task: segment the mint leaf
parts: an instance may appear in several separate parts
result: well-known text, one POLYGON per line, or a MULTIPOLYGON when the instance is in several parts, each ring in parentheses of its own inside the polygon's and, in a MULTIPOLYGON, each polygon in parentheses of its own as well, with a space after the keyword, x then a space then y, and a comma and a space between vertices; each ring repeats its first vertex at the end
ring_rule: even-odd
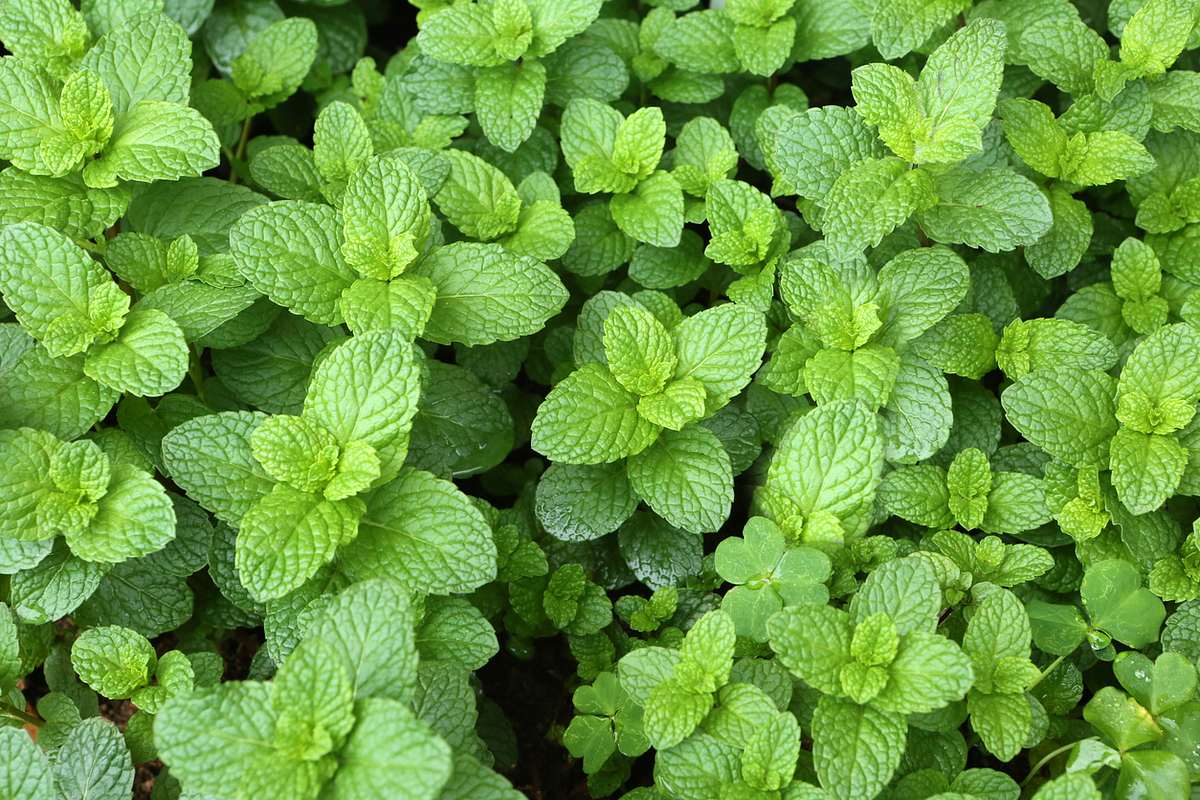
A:
POLYGON ((665 430, 655 443, 628 460, 628 472, 630 485, 638 496, 672 525, 696 533, 713 531, 720 527, 728 516, 733 497, 733 479, 728 455, 716 436, 701 426, 691 425, 678 432, 665 430))
POLYGON ((512 255, 498 246, 469 243, 457 243, 440 248, 429 258, 417 265, 414 273, 430 279, 436 290, 437 296, 424 336, 434 341, 479 345, 512 340, 540 330, 548 319, 559 312, 566 300, 565 290, 560 280, 544 264, 529 257, 512 255))
POLYGON ((55 796, 56 791, 54 778, 49 761, 33 742, 27 733, 18 728, 4 728, 0 733, 0 747, 4 754, 4 768, 0 775, 0 788, 13 797, 27 797, 33 800, 48 800, 55 796))
POLYGON ((813 716, 814 766, 825 792, 836 798, 871 796, 881 791, 891 778, 903 754, 902 742, 905 735, 905 723, 902 717, 830 697, 824 697, 818 704, 813 716), (868 759, 859 756, 864 752, 871 752, 873 757, 868 759))

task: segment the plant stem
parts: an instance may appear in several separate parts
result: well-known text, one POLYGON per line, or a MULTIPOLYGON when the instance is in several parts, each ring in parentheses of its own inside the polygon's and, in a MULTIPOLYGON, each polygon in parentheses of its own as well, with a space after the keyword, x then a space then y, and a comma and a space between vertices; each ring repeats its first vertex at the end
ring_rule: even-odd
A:
POLYGON ((197 397, 203 403, 205 399, 204 383, 203 372, 200 359, 200 350, 197 348, 192 351, 189 361, 188 374, 194 386, 197 397))
POLYGON ((1060 655, 1045 668, 1031 685, 1027 687, 1027 690, 1034 688, 1039 683, 1052 672, 1062 663, 1066 656, 1064 655, 1060 655))
POLYGON ((8 703, 4 703, 0 705, 0 715, 8 716, 25 724, 40 728, 44 721, 39 717, 26 711, 17 708, 8 703))
POLYGON ((229 183, 235 185, 238 183, 238 176, 236 164, 240 163, 244 158, 247 147, 251 125, 251 118, 247 118, 243 124, 238 144, 232 153, 225 147, 226 156, 230 163, 230 170, 229 183))
POLYGON ((1036 763, 1031 769, 1020 785, 1022 788, 1028 784, 1031 779, 1035 776, 1052 760, 1058 756, 1068 751, 1075 746, 1078 742, 1071 742, 1050 752, 1036 763))

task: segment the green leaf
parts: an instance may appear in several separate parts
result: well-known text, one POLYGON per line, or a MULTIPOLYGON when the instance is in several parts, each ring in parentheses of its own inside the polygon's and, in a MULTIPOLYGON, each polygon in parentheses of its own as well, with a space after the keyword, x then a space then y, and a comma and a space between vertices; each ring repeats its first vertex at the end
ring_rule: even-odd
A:
POLYGON ((379 157, 371 160, 349 180, 342 198, 343 238, 341 246, 346 263, 363 275, 387 281, 400 274, 415 258, 429 231, 430 213, 425 193, 414 173, 402 159, 397 157, 379 157))
POLYGON ((701 426, 691 425, 678 432, 664 430, 656 442, 629 459, 627 468, 630 484, 635 492, 656 512, 674 526, 696 533, 715 531, 724 523, 729 514, 733 498, 733 477, 728 455, 715 435, 701 426))
POLYGON ((932 204, 936 196, 932 180, 924 170, 912 169, 900 158, 886 157, 859 162, 837 176, 825 198, 821 226, 829 246, 837 253, 848 256, 879 244, 883 238, 908 220, 913 213, 932 204))
POLYGON ((1120 56, 1122 64, 1132 68, 1138 76, 1161 75, 1174 62, 1189 41, 1195 21, 1197 7, 1193 0, 1147 0, 1132 16, 1126 24, 1121 34, 1120 56))
POLYGON ((1153 433, 1142 433, 1123 427, 1114 436, 1111 443, 1111 467, 1113 484, 1122 502, 1131 513, 1142 514, 1158 509, 1176 490, 1187 463, 1187 453, 1175 438, 1153 433))
POLYGON ((134 768, 125 739, 116 725, 100 718, 89 718, 72 727, 61 747, 55 753, 54 767, 55 781, 61 796, 95 798, 99 800, 116 800, 130 793, 134 782, 134 768))
POLYGON ((271 491, 273 483, 253 456, 251 437, 256 427, 266 419, 265 415, 249 412, 226 412, 196 418, 183 423, 171 430, 162 440, 163 460, 167 473, 191 498, 231 525, 238 525, 241 519, 257 502, 271 491))
POLYGON ((242 215, 229 232, 230 250, 240 273, 249 283, 273 301, 314 322, 322 324, 335 324, 342 321, 337 299, 356 277, 341 257, 342 240, 341 225, 334 210, 327 206, 297 201, 279 201, 257 207, 242 215))
POLYGON ((894 659, 888 667, 888 684, 873 700, 872 704, 879 709, 901 714, 931 711, 961 699, 967 692, 975 678, 969 658, 955 643, 941 636, 917 631, 903 638, 894 659))
POLYGON ((358 701, 354 708, 355 726, 345 746, 339 754, 340 765, 331 789, 331 796, 340 800, 365 800, 373 797, 399 795, 411 796, 416 800, 435 800, 451 775, 451 753, 449 746, 402 704, 385 698, 372 698, 358 701))
POLYGON ((660 428, 638 416, 636 396, 624 389, 606 368, 598 364, 586 364, 555 386, 539 407, 532 426, 531 447, 554 461, 570 464, 594 464, 609 463, 642 451, 657 438, 660 428))
POLYGON ((870 18, 864 11, 855 6, 837 8, 816 0, 797 0, 791 13, 797 18, 796 38, 792 54, 797 61, 818 60, 846 54, 859 49, 868 42, 870 35, 870 18))
POLYGON ((31 624, 42 624, 54 621, 74 611, 97 590, 106 571, 106 565, 87 562, 72 555, 64 542, 59 542, 53 551, 36 565, 13 576, 10 583, 10 603, 19 621, 31 624))
POLYGON ((639 501, 627 478, 623 464, 576 465, 554 463, 540 477, 536 490, 535 511, 539 521, 551 536, 564 541, 587 541, 597 539, 616 530, 632 515, 639 501))
POLYGON ((1042 785, 1034 796, 1035 800, 1099 800, 1102 796, 1090 777, 1082 773, 1069 773, 1058 777, 1042 785))
POLYGON ((230 76, 235 86, 246 96, 253 99, 253 107, 259 109, 270 108, 293 94, 307 75, 317 54, 318 42, 318 30, 313 21, 302 17, 293 17, 275 22, 258 32, 231 65, 230 76))
POLYGON ((912 340, 953 311, 966 295, 970 282, 970 274, 964 261, 947 248, 936 246, 905 251, 891 259, 879 270, 876 300, 882 325, 875 335, 876 341, 893 347, 912 340))
POLYGON ((339 306, 347 326, 356 334, 385 330, 395 330, 406 339, 414 339, 422 333, 432 313, 436 298, 436 291, 431 282, 424 278, 407 276, 386 282, 370 279, 357 280, 341 294, 339 306))
POLYGON ((802 197, 823 203, 839 176, 855 165, 884 155, 883 147, 861 116, 852 109, 836 106, 826 106, 809 109, 786 119, 775 134, 775 177, 794 189, 802 197))
POLYGON ((655 687, 646 699, 643 723, 644 733, 655 748, 665 750, 678 744, 690 736, 712 707, 713 701, 711 694, 694 692, 674 680, 668 680, 655 687))
POLYGON ((928 3, 917 0, 882 0, 875 6, 871 24, 872 39, 883 58, 892 59, 905 55, 925 42, 936 29, 949 21, 956 14, 963 10, 968 4, 962 0, 934 0, 928 3))
POLYGON ((82 55, 88 44, 89 34, 84 17, 68 2, 18 2, 6 6, 0 18, 0 33, 9 51, 31 63, 40 63, 55 76, 61 76, 82 55))
POLYGON ((576 758, 583 759, 583 768, 586 774, 596 773, 616 750, 616 740, 612 720, 605 718, 577 714, 563 732, 563 746, 576 758))
POLYGON ((451 150, 448 155, 450 170, 445 182, 434 199, 443 215, 470 238, 488 241, 510 232, 516 227, 522 203, 516 189, 501 171, 484 160, 464 151, 451 150))
POLYGON ((1108 46, 1097 32, 1069 11, 1061 15, 1048 15, 1025 26, 1019 37, 1018 44, 1021 57, 1035 74, 1053 83, 1065 91, 1077 96, 1087 95, 1094 87, 1093 78, 1097 64, 1108 57, 1108 46))
POLYGON ((253 455, 270 477, 305 492, 320 492, 334 475, 339 453, 337 439, 325 428, 304 418, 285 415, 267 417, 251 434, 250 442, 253 455))
POLYGON ((353 442, 363 442, 374 448, 379 456, 381 473, 385 478, 397 474, 407 453, 409 431, 416 412, 419 393, 420 370, 412 345, 396 331, 376 331, 355 336, 335 347, 314 369, 301 416, 324 427, 344 446, 353 442))
POLYGON ((339 200, 350 178, 369 161, 375 151, 369 129, 362 117, 354 107, 343 101, 335 101, 321 110, 317 117, 313 131, 313 153, 314 163, 325 183, 321 188, 322 193, 333 202, 339 200))
POLYGON ((1163 731, 1150 714, 1133 699, 1114 687, 1108 686, 1096 692, 1084 707, 1084 718, 1118 749, 1125 750, 1156 741, 1162 737, 1163 731))
POLYGON ((425 330, 425 338, 442 343, 458 342, 469 345, 479 345, 511 340, 540 331, 547 321, 558 313, 566 302, 567 293, 560 279, 544 264, 531 258, 512 254, 497 245, 462 242, 444 246, 418 264, 413 271, 431 280, 437 290, 437 299, 425 330))
POLYGON ((497 53, 494 42, 497 33, 490 8, 471 5, 455 8, 444 8, 429 17, 422 26, 417 39, 423 52, 432 58, 442 61, 469 66, 489 66, 501 63, 507 59, 497 53))
POLYGON ((1159 329, 1139 343, 1131 354, 1122 372, 1118 389, 1121 395, 1132 389, 1143 392, 1157 405, 1176 398, 1191 404, 1200 394, 1200 366, 1187 356, 1200 344, 1200 334, 1188 324, 1172 324, 1159 329))
POLYGON ((414 641, 414 613, 407 595, 399 584, 386 578, 373 578, 354 583, 323 605, 307 627, 306 638, 321 639, 338 647, 354 668, 354 696, 359 699, 378 697, 408 702, 416 682, 417 653, 414 641))
POLYGON ((52 357, 43 347, 35 347, 22 354, 9 369, 0 372, 0 425, 7 427, 31 426, 49 431, 57 436, 68 439, 81 435, 106 415, 120 396, 117 392, 96 382, 83 373, 84 356, 80 355, 60 359, 52 357))
POLYGON ((442 594, 468 592, 495 578, 496 550, 489 525, 468 499, 453 484, 422 471, 409 469, 401 472, 399 477, 371 493, 355 541, 341 552, 346 571, 359 578, 391 576, 409 591, 442 594))
POLYGON ((210 123, 197 110, 181 105, 151 100, 142 100, 117 119, 110 139, 98 159, 89 163, 84 170, 84 180, 88 185, 98 188, 113 187, 119 179, 144 183, 198 176, 219 163, 219 143, 210 123))
POLYGON ((195 791, 221 792, 233 782, 263 788, 280 779, 276 752, 273 745, 275 716, 272 707, 272 685, 264 683, 245 681, 224 683, 192 694, 175 697, 168 701, 155 719, 155 740, 160 756, 177 778, 195 791))
POLYGON ((49 761, 25 731, 20 728, 5 727, 0 729, 0 765, 0 790, 7 796, 31 800, 51 800, 57 796, 55 781, 49 761))
POLYGON ((1029 658, 1031 631, 1029 617, 1017 597, 1009 591, 997 591, 986 596, 978 605, 976 612, 971 618, 962 641, 962 648, 971 658, 980 674, 986 674, 1002 658, 1029 658))
POLYGON ((131 630, 116 625, 87 629, 72 645, 71 654, 72 666, 83 681, 105 697, 116 699, 126 698, 148 683, 156 663, 155 651, 147 639, 131 630))
POLYGON ((670 173, 658 172, 641 181, 632 193, 616 194, 609 203, 613 218, 620 230, 636 241, 643 242, 659 247, 674 247, 679 244, 684 222, 684 206, 683 195, 678 183, 670 173))
POLYGON ((776 790, 791 783, 800 749, 800 729, 795 717, 786 712, 775 716, 747 742, 741 758, 741 777, 750 785, 766 791, 776 790))
POLYGON ((104 495, 97 504, 96 513, 84 531, 66 531, 65 538, 74 555, 89 561, 115 563, 159 551, 176 536, 176 516, 170 499, 161 485, 149 474, 126 464, 116 464, 104 495))
POLYGON ((1021 749, 1029 735, 1032 721, 1030 702, 1023 693, 1010 694, 1004 693, 989 694, 973 691, 968 696, 967 705, 973 727, 991 753, 1002 760, 1011 760, 1021 749))
POLYGON ((191 81, 191 45, 185 32, 178 24, 162 14, 138 14, 105 34, 81 61, 81 66, 90 70, 103 80, 113 101, 114 111, 119 118, 144 101, 159 102, 187 106, 191 81))
POLYGON ((416 631, 416 643, 424 665, 432 661, 441 661, 470 670, 481 669, 498 651, 499 647, 495 631, 490 623, 477 608, 461 598, 444 598, 428 601, 425 615, 416 631))
POLYGON ((868 345, 851 352, 830 348, 822 349, 806 362, 804 369, 804 382, 814 401, 819 405, 841 400, 859 400, 872 409, 877 409, 888 401, 900 367, 900 358, 891 348, 868 345))
POLYGON ((803 416, 790 427, 779 442, 767 476, 767 486, 787 497, 806 518, 819 511, 835 514, 849 532, 865 530, 869 521, 874 495, 882 470, 882 443, 874 418, 861 403, 838 401, 821 406, 803 416))
POLYGON ((924 560, 908 558, 886 562, 872 571, 862 585, 851 603, 850 612, 856 624, 876 613, 886 614, 895 623, 897 631, 902 635, 910 632, 933 633, 942 605, 941 591, 932 570, 924 560))
POLYGON ((1094 371, 1057 369, 1053 371, 1033 372, 1019 379, 1002 393, 1001 401, 1010 423, 1029 440, 1055 457, 1076 467, 1106 465, 1109 442, 1117 428, 1115 413, 1115 381, 1105 373, 1094 371))
POLYGON ((1194 696, 1197 685, 1197 672, 1194 665, 1185 657, 1176 652, 1164 652, 1153 661, 1141 653, 1127 651, 1118 655, 1113 665, 1114 672, 1123 687, 1154 715, 1159 715, 1188 701, 1194 696))
POLYGON ((927 61, 919 82, 915 82, 904 72, 890 65, 872 64, 856 69, 852 77, 857 111, 879 129, 880 136, 896 154, 913 163, 956 163, 982 150, 981 132, 990 120, 1002 74, 1005 39, 1003 27, 993 20, 977 20, 958 31, 932 53, 927 61))
POLYGON ((825 694, 841 694, 839 675, 843 666, 852 660, 850 649, 852 632, 852 625, 849 615, 844 611, 827 606, 792 606, 781 611, 768 620, 769 643, 782 664, 807 683, 825 694))
POLYGON ((46 432, 24 429, 0 431, 0 455, 8 465, 0 481, 0 532, 6 538, 26 541, 52 538, 52 533, 41 529, 38 523, 38 506, 55 489, 48 476, 52 460, 61 444, 46 432))
POLYGON ((707 408, 710 413, 720 408, 745 387, 754 371, 760 366, 767 333, 762 315, 737 304, 729 303, 705 310, 686 318, 673 329, 677 359, 674 378, 679 379, 691 378, 703 384, 708 396, 707 408))
POLYGON ((677 361, 671 336, 662 323, 640 304, 629 304, 616 306, 606 317, 604 323, 604 343, 605 357, 611 372, 624 388, 640 396, 656 394, 662 390, 664 385, 674 372, 677 361))
POLYGON ((1146 751, 1123 754, 1121 768, 1116 790, 1122 797, 1131 797, 1140 795, 1147 798, 1168 798, 1188 791, 1190 780, 1188 768, 1184 761, 1174 754, 1161 751, 1146 751))
POLYGON ((543 64, 532 60, 517 64, 504 64, 480 70, 476 79, 474 104, 477 117, 488 140, 505 151, 513 152, 531 135, 541 111, 547 80, 547 70, 543 64))
POLYGON ((111 281, 99 264, 59 232, 37 223, 19 223, 0 228, 0 288, 6 304, 29 333, 44 344, 51 356, 67 356, 85 351, 98 332, 93 326, 91 302, 111 281), (63 336, 63 331, 86 330, 83 338, 63 336))
POLYGON ((241 582, 256 600, 263 601, 278 598, 299 587, 333 558, 338 547, 354 538, 363 512, 361 502, 354 500, 330 501, 322 496, 299 491, 285 484, 277 484, 270 493, 254 504, 241 519, 237 544, 237 567, 241 582))
POLYGON ((275 730, 280 749, 293 757, 297 756, 312 761, 325 758, 330 750, 341 745, 355 723, 352 707, 353 695, 351 664, 336 647, 319 639, 309 639, 300 642, 280 667, 273 681, 274 690, 272 700, 276 716, 275 730))
POLYGON ((1024 252, 1027 263, 1042 277, 1051 278, 1069 271, 1080 262, 1093 236, 1093 223, 1091 213, 1083 202, 1074 198, 1063 187, 1053 186, 1045 193, 1053 216, 1053 224, 1050 230, 1036 242, 1026 246, 1024 252))
POLYGON ((1110 341, 1098 332, 1083 325, 1062 319, 1043 319, 1017 320, 1006 326, 996 352, 997 363, 1009 378, 1018 379, 1031 372, 1048 371, 1060 368, 1107 371, 1116 363, 1117 353, 1110 341))
POLYGON ((725 15, 711 10, 702 10, 684 15, 665 28, 654 44, 654 51, 660 56, 683 70, 704 74, 717 74, 737 72, 741 67, 733 41, 733 22, 725 15))
POLYGON ((157 396, 165 394, 178 386, 186 374, 188 365, 188 351, 183 332, 173 320, 161 311, 149 308, 130 311, 115 340, 92 348, 84 358, 83 372, 98 382, 115 390, 138 396, 157 396))
POLYGON ((827 696, 819 700, 813 715, 812 732, 814 743, 813 757, 815 770, 826 793, 837 800, 875 796, 888 784, 904 753, 906 726, 903 717, 827 696))
POLYGON ((1003 252, 1036 242, 1051 229, 1053 218, 1048 201, 1034 183, 1006 168, 993 167, 978 172, 966 169, 948 170, 934 181, 932 191, 938 201, 918 213, 918 222, 932 240, 948 244, 963 244, 992 252, 1003 252))
POLYGON ((1137 569, 1127 562, 1115 559, 1108 559, 1092 565, 1085 572, 1080 589, 1081 598, 1093 625, 1103 630, 1115 639, 1133 647, 1140 647, 1157 640, 1160 628, 1165 617, 1165 610, 1161 601, 1141 585, 1142 581, 1137 569))

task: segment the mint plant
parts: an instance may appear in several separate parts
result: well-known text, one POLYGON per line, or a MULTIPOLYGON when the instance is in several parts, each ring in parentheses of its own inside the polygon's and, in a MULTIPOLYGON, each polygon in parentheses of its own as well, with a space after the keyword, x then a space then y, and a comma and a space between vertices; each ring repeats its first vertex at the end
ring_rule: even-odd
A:
POLYGON ((0 799, 301 800, 593 798, 655 800, 1181 800, 1200 786, 1200 269, 1200 0, 410 0, 0 0, 0 622, 0 799))

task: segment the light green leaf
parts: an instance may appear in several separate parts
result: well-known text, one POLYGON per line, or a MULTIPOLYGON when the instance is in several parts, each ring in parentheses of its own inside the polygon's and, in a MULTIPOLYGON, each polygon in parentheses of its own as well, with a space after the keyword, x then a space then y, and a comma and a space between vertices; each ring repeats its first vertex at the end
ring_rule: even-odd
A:
POLYGON ((513 152, 530 136, 541 113, 547 78, 547 70, 543 64, 532 60, 517 64, 505 64, 479 70, 476 79, 474 103, 477 118, 488 140, 505 151, 513 152))
POLYGON ((449 746, 403 704, 386 698, 369 698, 358 702, 354 708, 355 726, 345 746, 339 753, 339 767, 329 795, 336 800, 364 800, 386 796, 404 796, 419 800, 435 800, 451 775, 451 752, 449 746))
POLYGON ((1165 610, 1161 601, 1142 586, 1141 576, 1132 564, 1115 558, 1093 564, 1086 570, 1080 589, 1081 598, 1094 626, 1099 627, 1116 639, 1132 647, 1140 647, 1157 639, 1160 627, 1165 616, 1165 610))
POLYGON ((25 731, 20 728, 5 727, 0 729, 0 790, 5 796, 27 800, 54 800, 57 796, 54 778, 49 761, 25 731))
POLYGON ((251 412, 226 412, 192 419, 177 426, 164 437, 162 443, 163 460, 167 473, 191 498, 231 525, 238 525, 243 515, 260 499, 271 491, 273 482, 254 458, 250 442, 253 431, 267 416, 251 412))
POLYGON ((97 504, 96 514, 85 530, 76 532, 68 531, 65 538, 73 553, 84 560, 106 563, 116 563, 162 550, 176 535, 176 517, 172 503, 161 484, 149 474, 127 464, 119 463, 114 466, 106 492, 97 504))
POLYGON ((991 252, 1003 252, 1036 242, 1049 231, 1053 223, 1050 207, 1045 197, 1031 181, 1006 168, 995 167, 980 171, 961 169, 947 171, 934 181, 932 190, 938 201, 918 214, 918 221, 931 239, 948 244, 964 244, 991 252))
POLYGON ((598 464, 612 462, 642 451, 657 438, 660 428, 642 418, 637 412, 637 397, 622 387, 605 367, 598 364, 586 364, 556 385, 542 402, 533 421, 531 447, 554 461, 572 464, 598 464))
POLYGON ((420 369, 413 346, 398 331, 376 331, 355 336, 335 347, 317 366, 312 374, 302 416, 324 426, 342 445, 361 440, 370 445, 378 452, 383 477, 394 475, 400 468, 407 452, 409 431, 416 412, 419 393, 420 369))
POLYGON ((188 349, 183 333, 175 322, 163 312, 150 308, 130 311, 115 341, 94 347, 86 355, 83 366, 84 373, 98 382, 115 390, 138 396, 157 396, 165 394, 178 386, 185 376, 188 366, 188 349))
POLYGON ((468 592, 495 578, 496 550, 490 527, 475 507, 453 484, 422 471, 409 469, 371 494, 359 527, 358 538, 341 553, 346 571, 359 578, 389 575, 410 591, 439 594, 468 592))
POLYGON ((322 496, 299 491, 284 484, 277 484, 270 493, 253 505, 241 519, 239 526, 236 563, 241 582, 255 599, 265 601, 281 597, 304 583, 322 566, 332 559, 338 547, 354 538, 362 512, 362 502, 352 499, 331 502, 322 496))
POLYGON ((767 487, 784 494, 806 518, 817 511, 833 513, 842 521, 848 532, 865 531, 870 518, 875 491, 882 471, 882 443, 874 417, 861 403, 840 401, 821 406, 799 418, 787 431, 779 443, 767 475, 767 487))
POLYGON ((253 286, 273 301, 314 322, 334 325, 342 320, 337 300, 357 276, 344 262, 341 255, 342 235, 337 213, 328 206, 298 201, 278 201, 257 207, 243 214, 229 232, 230 250, 240 273, 253 286))
POLYGON ((696 533, 716 531, 728 517, 733 498, 733 479, 728 455, 715 435, 702 426, 692 425, 678 432, 664 430, 655 443, 628 460, 629 485, 654 510, 674 526, 696 533))
POLYGON ((116 699, 126 698, 149 682, 157 660, 154 649, 146 638, 129 629, 117 626, 105 626, 86 630, 73 644, 71 650, 72 666, 83 681, 105 697, 116 699))
POLYGON ((97 74, 105 83, 112 99, 115 112, 120 118, 144 100, 186 106, 191 82, 191 45, 185 32, 178 24, 162 14, 139 14, 105 34, 82 60, 81 65, 97 74))
POLYGON ((812 725, 814 766, 824 791, 835 800, 848 800, 875 796, 887 785, 900 762, 905 746, 906 724, 903 717, 827 696, 820 699, 814 712, 812 725))
POLYGON ((119 179, 145 183, 198 176, 219 164, 219 143, 211 124, 197 110, 181 105, 153 100, 142 100, 117 119, 111 137, 98 159, 87 164, 84 170, 84 180, 90 187, 101 188, 114 186, 119 179))
POLYGON ((537 332, 547 321, 561 310, 567 299, 567 292, 560 279, 544 264, 531 258, 513 254, 496 245, 461 242, 443 246, 415 266, 414 272, 431 280, 437 291, 437 300, 425 330, 425 337, 439 343, 459 342, 470 346, 511 340, 537 332))

